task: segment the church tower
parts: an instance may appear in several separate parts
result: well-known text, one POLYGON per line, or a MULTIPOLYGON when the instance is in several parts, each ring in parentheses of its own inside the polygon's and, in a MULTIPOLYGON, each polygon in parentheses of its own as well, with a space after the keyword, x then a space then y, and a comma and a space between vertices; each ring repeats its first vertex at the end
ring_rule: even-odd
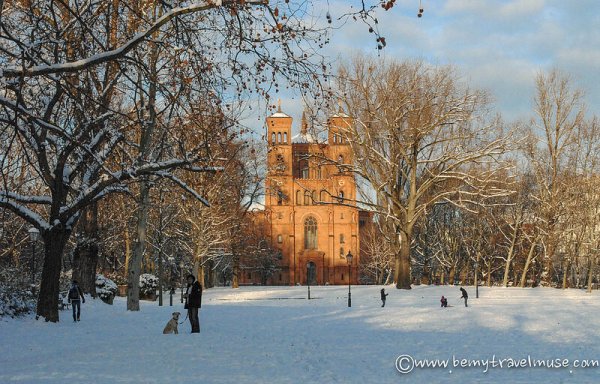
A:
MULTIPOLYGON (((266 118, 268 149, 265 205, 265 223, 271 246, 281 253, 280 270, 271 279, 272 284, 290 285, 301 284, 345 284, 358 282, 359 245, 358 230, 359 211, 356 205, 356 186, 353 174, 343 166, 353 162, 351 149, 344 137, 345 129, 350 125, 350 118, 341 111, 327 119, 328 140, 324 141, 313 135, 307 116, 303 113, 297 134, 292 136, 292 118, 281 110, 281 104, 276 112, 266 118), (348 265, 346 256, 349 252, 354 256, 352 264, 348 265)), ((255 283, 249 270, 240 280, 244 283, 255 283)))

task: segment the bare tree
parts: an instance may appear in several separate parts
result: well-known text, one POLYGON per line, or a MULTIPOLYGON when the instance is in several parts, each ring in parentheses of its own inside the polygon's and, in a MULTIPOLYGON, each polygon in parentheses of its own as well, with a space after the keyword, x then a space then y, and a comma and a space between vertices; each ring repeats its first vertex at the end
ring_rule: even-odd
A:
POLYGON ((397 288, 410 289, 411 279, 410 268, 411 264, 410 247, 415 227, 434 205, 443 202, 468 210, 490 197, 507 194, 497 177, 501 169, 507 167, 502 162, 502 156, 508 149, 508 138, 502 133, 498 119, 487 120, 487 96, 482 92, 472 90, 460 82, 452 69, 447 67, 432 67, 420 62, 384 62, 358 57, 349 65, 341 68, 339 74, 339 94, 353 118, 353 123, 343 128, 357 160, 353 170, 371 185, 377 197, 374 204, 383 216, 395 222, 400 236, 396 242, 395 279, 397 288))
MULTIPOLYGON (((140 257, 144 252, 148 186, 153 178, 167 178, 198 198, 197 194, 169 172, 177 167, 202 172, 212 167, 210 160, 198 155, 202 151, 174 138, 174 155, 165 160, 155 161, 153 139, 175 121, 174 115, 183 116, 191 112, 186 104, 177 102, 183 93, 208 94, 222 92, 227 86, 240 94, 254 92, 268 98, 269 91, 281 89, 284 80, 305 90, 320 88, 318 78, 328 68, 316 50, 327 41, 326 30, 330 27, 308 26, 303 18, 308 12, 307 5, 283 1, 272 4, 264 1, 207 0, 192 3, 144 2, 122 0, 76 4, 54 0, 45 2, 1 2, 0 48, 2 53, 0 112, 0 129, 10 143, 8 147, 20 153, 22 161, 44 188, 38 194, 25 187, 13 188, 5 178, 0 195, 0 207, 7 209, 39 229, 45 244, 45 259, 37 310, 38 314, 50 321, 58 321, 58 278, 63 250, 83 211, 110 193, 127 191, 128 183, 141 182, 140 207, 133 256, 129 259, 130 289, 128 309, 137 310, 136 294, 140 257), (124 147, 131 156, 123 158, 119 164, 109 163, 117 150, 124 147), (160 116, 162 100, 178 107, 165 114, 169 119, 160 116), (179 62, 182 76, 169 76, 179 62), (132 138, 129 133, 136 130, 142 134, 132 138)), ((368 22, 369 8, 364 7, 356 13, 368 22)))
POLYGON ((540 216, 542 220, 541 229, 543 235, 541 239, 545 246, 546 251, 543 262, 542 281, 547 284, 551 283, 554 270, 554 262, 560 263, 559 250, 560 223, 564 222, 565 211, 561 196, 566 190, 565 179, 569 166, 569 152, 573 149, 584 115, 583 95, 581 90, 573 89, 569 77, 556 69, 547 74, 541 73, 536 76, 536 94, 534 99, 536 118, 529 123, 529 138, 525 153, 533 168, 538 184, 537 192, 534 196, 539 202, 540 216))

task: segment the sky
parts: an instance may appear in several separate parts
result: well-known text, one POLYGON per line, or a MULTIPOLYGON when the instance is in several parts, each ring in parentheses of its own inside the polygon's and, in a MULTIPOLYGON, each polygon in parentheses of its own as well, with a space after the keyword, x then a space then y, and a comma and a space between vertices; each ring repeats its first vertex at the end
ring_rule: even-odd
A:
MULTIPOLYGON (((334 68, 355 53, 362 53, 388 60, 421 59, 436 65, 453 65, 461 76, 471 87, 486 90, 491 94, 495 108, 508 122, 531 117, 535 74, 556 68, 570 75, 575 86, 584 90, 588 116, 600 114, 600 0, 420 0, 424 10, 423 17, 418 18, 419 0, 397 0, 395 6, 389 11, 378 10, 379 32, 387 40, 387 48, 377 52, 374 35, 368 33, 368 28, 360 22, 348 22, 339 29, 332 31, 331 42, 325 49, 325 54, 331 59, 334 68)), ((298 128, 302 107, 299 97, 283 93, 282 98, 282 110, 295 118, 294 129, 298 128)), ((348 10, 351 3, 360 4, 354 1, 317 1, 317 7, 327 8, 335 20, 348 10)))

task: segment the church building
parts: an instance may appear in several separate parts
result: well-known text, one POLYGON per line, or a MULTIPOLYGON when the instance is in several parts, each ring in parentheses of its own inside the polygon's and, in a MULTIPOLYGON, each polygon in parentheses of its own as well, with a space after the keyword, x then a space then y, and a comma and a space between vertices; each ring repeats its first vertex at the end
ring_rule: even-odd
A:
POLYGON ((299 134, 292 136, 292 117, 283 112, 280 106, 277 112, 266 118, 268 147, 265 207, 265 218, 266 232, 272 247, 281 252, 280 272, 271 278, 272 283, 285 285, 306 284, 358 284, 359 248, 359 210, 356 204, 356 185, 354 174, 346 170, 343 164, 353 164, 353 155, 350 147, 339 130, 351 123, 350 117, 341 111, 327 119, 327 140, 319 140, 310 132, 305 114, 303 114, 299 134))

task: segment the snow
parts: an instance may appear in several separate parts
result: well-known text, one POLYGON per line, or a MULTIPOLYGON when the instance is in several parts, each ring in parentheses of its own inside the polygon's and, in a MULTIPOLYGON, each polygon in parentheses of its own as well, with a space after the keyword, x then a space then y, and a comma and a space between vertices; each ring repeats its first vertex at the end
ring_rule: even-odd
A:
POLYGON ((274 118, 289 118, 290 116, 282 112, 275 112, 269 117, 274 118))
POLYGON ((96 288, 96 292, 98 296, 107 300, 115 296, 118 291, 118 287, 113 281, 101 274, 97 274, 96 277, 95 284, 96 288))
POLYGON ((141 312, 127 312, 125 299, 117 297, 112 306, 90 298, 82 306, 82 322, 72 323, 69 309, 61 312, 62 321, 56 324, 37 321, 32 318, 0 320, 0 383, 54 383, 77 382, 112 383, 178 383, 195 381, 206 383, 490 383, 598 383, 600 368, 508 368, 490 367, 486 373, 483 367, 454 367, 452 358, 485 360, 514 359, 570 359, 600 359, 600 292, 589 293, 579 290, 500 288, 480 288, 480 299, 475 299, 474 287, 467 287, 470 296, 468 309, 462 303, 458 286, 418 286, 409 291, 399 291, 388 285, 386 307, 381 309, 379 297, 380 286, 352 286, 352 308, 347 308, 347 286, 311 286, 312 301, 306 300, 307 287, 293 287, 271 287, 215 288, 204 291, 200 315, 201 333, 192 335, 188 321, 179 326, 180 335, 162 335, 162 330, 174 310, 186 315, 177 293, 174 307, 168 306, 169 296, 165 295, 165 306, 159 307, 157 302, 141 301, 141 312), (410 355, 415 359, 449 359, 449 368, 416 368, 408 374, 400 374, 394 366, 399 355, 410 355), (443 309, 438 306, 441 295, 448 297, 451 307, 443 309))
POLYGON ((318 138, 314 135, 310 133, 302 133, 302 132, 292 137, 292 143, 317 143, 319 142, 318 138))

